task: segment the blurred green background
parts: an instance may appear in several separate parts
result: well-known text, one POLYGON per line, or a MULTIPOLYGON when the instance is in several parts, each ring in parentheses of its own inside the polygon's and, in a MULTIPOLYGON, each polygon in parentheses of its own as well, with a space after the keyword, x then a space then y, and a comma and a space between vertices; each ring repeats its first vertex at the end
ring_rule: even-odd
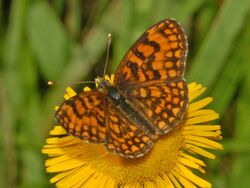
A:
POLYGON ((113 73, 127 50, 132 44, 148 27, 164 18, 176 18, 185 29, 189 42, 189 50, 186 75, 188 82, 196 81, 205 85, 208 89, 207 95, 214 96, 214 103, 209 106, 220 113, 220 119, 217 123, 222 124, 225 151, 215 152, 219 155, 216 160, 205 160, 208 164, 207 174, 201 176, 211 181, 215 187, 223 188, 234 187, 240 188, 249 186, 250 182, 250 43, 250 0, 245 0, 125 0, 0 0, 1 7, 0 12, 0 188, 31 187, 49 187, 49 175, 45 173, 44 162, 46 156, 39 153, 51 128, 54 124, 54 106, 62 102, 65 85, 47 86, 47 80, 75 82, 81 80, 92 80, 97 75, 102 75, 105 58, 107 42, 107 34, 111 31, 113 38, 108 72, 113 73))

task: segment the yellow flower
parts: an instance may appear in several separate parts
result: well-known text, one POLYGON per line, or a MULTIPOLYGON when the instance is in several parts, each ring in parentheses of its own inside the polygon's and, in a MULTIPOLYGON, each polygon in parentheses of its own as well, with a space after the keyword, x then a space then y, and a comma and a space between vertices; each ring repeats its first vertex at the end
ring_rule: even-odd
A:
MULTIPOLYGON (((154 187, 158 188, 163 187, 211 187, 210 183, 192 172, 197 169, 200 173, 205 173, 204 167, 206 167, 205 163, 197 157, 200 155, 212 159, 216 157, 209 150, 213 149, 220 150, 224 147, 216 141, 221 139, 220 125, 213 125, 208 122, 218 118, 218 114, 212 110, 204 109, 213 99, 209 97, 194 102, 193 100, 200 96, 206 90, 203 86, 192 82, 188 87, 189 91, 189 106, 182 122, 172 131, 157 141, 150 152, 145 157, 134 159, 129 159, 116 155, 108 153, 102 145, 86 143, 79 139, 72 136, 67 136, 65 130, 57 124, 50 133, 52 137, 47 139, 47 144, 42 148, 42 153, 47 154, 50 158, 45 162, 47 172, 57 174, 49 181, 56 184, 57 187, 92 187, 90 188, 113 187, 154 187)), ((72 89, 68 88, 65 97, 68 98, 76 94, 72 89)))

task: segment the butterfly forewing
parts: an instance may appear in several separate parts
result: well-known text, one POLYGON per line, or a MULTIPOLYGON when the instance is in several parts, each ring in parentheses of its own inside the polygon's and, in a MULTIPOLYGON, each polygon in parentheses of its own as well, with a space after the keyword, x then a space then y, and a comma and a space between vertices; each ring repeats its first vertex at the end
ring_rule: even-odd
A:
POLYGON ((56 113, 56 118, 59 123, 65 128, 68 134, 75 136, 87 141, 95 143, 102 143, 106 141, 105 113, 105 109, 106 105, 105 99, 101 93, 97 91, 87 91, 89 92, 84 92, 69 99, 64 102, 59 108, 56 113))
POLYGON ((187 43, 185 34, 182 29, 175 20, 167 19, 156 24, 150 28, 137 40, 124 57, 115 75, 114 81, 120 89, 125 89, 127 85, 142 83, 155 80, 171 80, 179 78, 183 76, 187 51, 187 43))

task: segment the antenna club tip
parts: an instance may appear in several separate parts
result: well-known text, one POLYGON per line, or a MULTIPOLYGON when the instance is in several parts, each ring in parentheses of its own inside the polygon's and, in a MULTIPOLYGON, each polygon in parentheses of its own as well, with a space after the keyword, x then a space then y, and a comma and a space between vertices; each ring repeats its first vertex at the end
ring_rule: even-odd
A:
POLYGON ((108 41, 109 45, 110 45, 112 37, 111 33, 108 33, 108 41))
POLYGON ((47 84, 50 85, 55 85, 55 82, 53 81, 48 81, 47 84))

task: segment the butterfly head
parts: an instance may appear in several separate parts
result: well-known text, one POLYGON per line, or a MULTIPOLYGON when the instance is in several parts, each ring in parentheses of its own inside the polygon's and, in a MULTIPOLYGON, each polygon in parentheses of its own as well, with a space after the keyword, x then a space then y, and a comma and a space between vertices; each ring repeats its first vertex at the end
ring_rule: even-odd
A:
POLYGON ((107 91, 107 88, 111 85, 110 80, 105 78, 106 77, 97 77, 95 80, 96 85, 98 90, 103 93, 103 92, 107 91))

